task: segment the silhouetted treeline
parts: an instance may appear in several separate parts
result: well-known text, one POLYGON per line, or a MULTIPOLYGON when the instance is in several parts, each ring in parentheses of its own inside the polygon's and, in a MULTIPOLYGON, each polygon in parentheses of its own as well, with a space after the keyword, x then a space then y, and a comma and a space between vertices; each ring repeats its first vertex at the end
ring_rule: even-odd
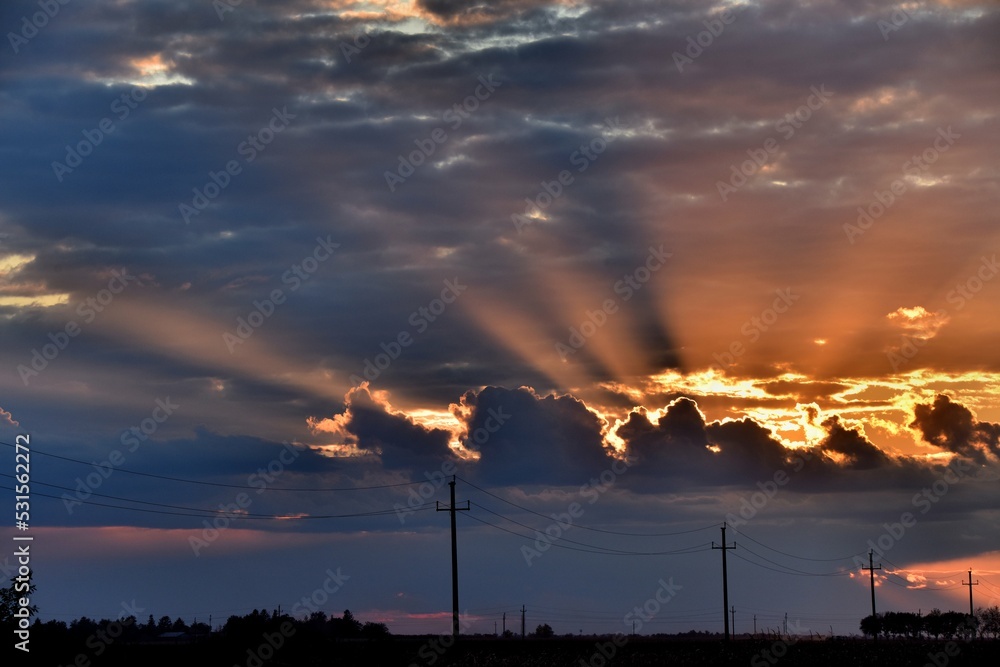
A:
POLYGON ((997 638, 1000 634, 1000 607, 979 608, 974 615, 953 611, 943 612, 936 608, 925 614, 891 611, 867 616, 861 620, 860 629, 864 635, 869 637, 880 636, 888 638, 920 638, 925 637, 937 639, 967 638, 976 635, 997 638))
MULTIPOLYGON (((31 643, 53 641, 63 644, 76 644, 96 646, 101 643, 171 642, 192 641, 208 637, 213 631, 206 622, 193 621, 190 625, 180 617, 173 619, 163 615, 157 621, 152 614, 142 623, 134 616, 116 619, 92 619, 85 616, 69 622, 51 620, 43 622, 37 619, 31 625, 31 643)), ((215 629, 215 635, 241 644, 257 641, 268 632, 280 632, 286 622, 285 633, 332 639, 377 639, 391 636, 388 627, 383 623, 358 621, 348 609, 340 616, 328 616, 323 612, 315 612, 307 620, 298 620, 286 614, 256 609, 243 616, 232 615, 221 628, 215 629)), ((7 619, 0 619, 5 625, 11 622, 7 619)))

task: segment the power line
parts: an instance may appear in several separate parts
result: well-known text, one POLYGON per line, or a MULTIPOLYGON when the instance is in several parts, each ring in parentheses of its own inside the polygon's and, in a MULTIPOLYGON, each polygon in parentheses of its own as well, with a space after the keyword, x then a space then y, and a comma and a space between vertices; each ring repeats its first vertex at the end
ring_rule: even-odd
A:
POLYGON ((832 576, 849 576, 850 572, 842 571, 823 573, 818 573, 799 570, 774 561, 767 558, 749 548, 744 545, 742 549, 752 554, 758 558, 788 571, 785 573, 812 576, 821 576, 825 577, 832 576))
POLYGON ((738 553, 734 552, 733 556, 743 561, 763 569, 782 574, 797 576, 825 576, 815 574, 795 572, 774 568, 743 557, 738 553))
MULTIPOLYGON (((103 494, 91 491, 88 497, 93 496, 126 502, 166 508, 213 514, 224 514, 231 515, 235 513, 224 509, 208 509, 159 503, 118 496, 103 494)), ((293 515, 274 515, 247 513, 238 512, 238 517, 259 518, 297 518, 293 515)), ((68 491, 75 491, 71 488, 33 480, 32 484, 68 491)), ((78 498, 71 498, 72 502, 86 502, 78 498)), ((425 503, 417 508, 430 507, 430 503, 425 503)), ((0 473, 0 476, 12 478, 12 475, 0 473)), ((124 507, 121 509, 134 509, 124 507)))
MULTIPOLYGON (((567 538, 562 538, 548 542, 550 546, 569 550, 613 556, 641 556, 674 555, 688 554, 706 550, 708 543, 697 545, 680 550, 659 552, 635 552, 616 550, 610 550, 606 548, 593 545, 584 545, 591 548, 581 548, 559 543, 564 541, 569 542, 567 538)), ((485 525, 529 541, 534 540, 534 536, 528 536, 481 519, 472 513, 460 515, 485 525)))
MULTIPOLYGON (((586 530, 615 535, 641 537, 658 537, 673 536, 687 534, 715 528, 715 524, 694 529, 664 533, 636 533, 606 530, 586 526, 574 523, 573 526, 586 530)), ((500 501, 532 514, 539 516, 548 520, 552 520, 552 517, 515 503, 476 485, 461 477, 457 477, 465 483, 474 488, 500 501)))
MULTIPOLYGON (((937 587, 921 586, 915 587, 890 579, 887 577, 883 580, 889 583, 912 591, 938 591, 953 590, 958 588, 959 584, 943 587, 937 587)), ((890 574, 899 578, 899 575, 890 572, 886 572, 888 576, 890 574)))
POLYGON ((849 560, 863 552, 858 552, 844 557, 834 558, 815 558, 799 556, 773 548, 753 538, 744 532, 733 527, 734 531, 749 540, 767 549, 786 556, 797 559, 802 560, 818 562, 833 562, 849 560))
MULTIPOLYGON (((221 514, 234 518, 254 520, 297 520, 368 517, 373 516, 391 515, 398 513, 398 509, 389 509, 358 513, 321 515, 271 514, 257 514, 228 512, 224 510, 212 510, 197 508, 184 508, 192 511, 187 512, 180 512, 130 507, 97 502, 86 500, 73 500, 84 504, 137 512, 203 518, 210 518, 221 514)), ((43 497, 58 500, 63 500, 58 496, 37 492, 32 492, 32 496, 43 497)), ((428 503, 411 509, 418 511, 430 509, 434 506, 428 503)), ((12 487, 0 486, 0 489, 15 491, 12 487)), ((145 503, 142 501, 125 499, 126 502, 145 503)), ((163 505, 167 507, 175 507, 168 505, 163 505)), ((146 503, 155 505, 157 503, 146 503)))
MULTIPOLYGON (((129 474, 177 482, 208 486, 227 488, 278 491, 334 492, 368 490, 417 485, 428 482, 427 480, 413 481, 385 484, 348 487, 277 487, 268 485, 264 487, 230 484, 180 478, 132 470, 115 466, 114 470, 129 474)), ((32 453, 93 467, 95 463, 53 454, 33 448, 32 453)), ((15 447, 13 444, 0 441, 0 445, 15 447)))
MULTIPOLYGON (((627 550, 614 549, 580 542, 564 537, 560 537, 556 539, 589 548, 602 550, 607 553, 625 555, 670 555, 680 553, 690 553, 691 546, 676 550, 653 552, 643 552, 627 550)), ((493 515, 529 530, 538 530, 531 526, 519 522, 506 516, 493 511, 477 503, 471 503, 475 506, 493 515)), ((529 536, 524 539, 535 539, 529 536)), ((556 540, 549 540, 552 543, 556 540)))

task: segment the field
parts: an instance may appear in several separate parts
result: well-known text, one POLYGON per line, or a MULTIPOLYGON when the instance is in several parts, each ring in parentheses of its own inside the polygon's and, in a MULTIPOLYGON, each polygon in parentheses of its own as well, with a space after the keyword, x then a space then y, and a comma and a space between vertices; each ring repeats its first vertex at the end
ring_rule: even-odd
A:
POLYGON ((310 667, 324 665, 371 667, 383 666, 472 667, 542 666, 549 667, 640 667, 664 665, 701 666, 735 665, 761 667, 779 664, 783 667, 866 666, 880 667, 911 666, 1000 665, 1000 643, 995 641, 957 642, 922 640, 882 640, 840 639, 795 641, 744 639, 731 641, 634 638, 563 638, 524 641, 469 638, 452 647, 447 637, 398 637, 383 641, 304 642, 292 636, 276 650, 265 643, 249 648, 215 637, 195 643, 109 645, 99 656, 83 647, 36 646, 29 660, 19 659, 16 664, 117 667, 148 667, 190 665, 253 667, 310 667))

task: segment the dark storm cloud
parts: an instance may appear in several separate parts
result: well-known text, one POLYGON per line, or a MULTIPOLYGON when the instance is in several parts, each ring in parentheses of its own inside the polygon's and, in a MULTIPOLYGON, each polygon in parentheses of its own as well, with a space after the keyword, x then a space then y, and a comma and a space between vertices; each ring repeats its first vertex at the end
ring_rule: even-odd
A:
POLYGON ((918 430, 925 441, 945 450, 961 455, 981 464, 986 463, 995 457, 1000 456, 1000 424, 976 420, 970 409, 940 393, 931 404, 919 404, 914 407, 914 420, 909 426, 918 430))
POLYGON ((692 491, 706 487, 751 484, 755 481, 772 477, 775 471, 785 468, 794 454, 778 442, 771 431, 748 418, 736 421, 706 423, 697 403, 688 397, 672 401, 654 425, 644 413, 632 412, 617 433, 625 442, 627 455, 635 458, 633 471, 626 483, 631 487, 647 492, 688 489, 692 491))
POLYGON ((891 457, 870 441, 857 429, 845 427, 837 415, 826 419, 822 425, 828 434, 814 446, 792 450, 782 444, 771 430, 750 418, 707 423, 694 400, 682 397, 672 401, 654 425, 645 413, 633 411, 616 433, 625 441, 627 454, 635 460, 627 485, 644 492, 688 490, 695 493, 702 488, 752 485, 771 478, 779 471, 794 471, 792 490, 807 493, 852 491, 877 485, 881 488, 904 490, 932 482, 940 472, 940 467, 905 457, 891 457))
POLYGON ((487 387, 479 392, 467 392, 461 402, 472 409, 468 419, 468 435, 466 446, 479 452, 481 456, 475 466, 476 474, 485 481, 494 484, 578 484, 606 469, 612 461, 604 447, 602 437, 603 422, 580 401, 570 396, 538 396, 526 388, 511 390, 495 387, 487 387))
POLYGON ((416 5, 437 17, 447 22, 463 23, 468 22, 476 23, 487 21, 491 22, 507 18, 523 10, 538 7, 543 7, 552 4, 546 0, 502 0, 495 2, 467 2, 460 0, 418 0, 416 5))
POLYGON ((820 450, 843 455, 845 459, 842 465, 847 468, 855 470, 864 470, 889 466, 892 462, 888 456, 864 437, 858 430, 846 428, 837 416, 825 420, 821 425, 828 430, 828 435, 819 445, 820 450))
POLYGON ((456 459, 448 446, 451 433, 438 429, 430 429, 415 423, 404 415, 389 413, 382 404, 377 403, 365 389, 350 393, 347 409, 348 418, 344 424, 344 429, 354 437, 359 448, 379 455, 382 465, 389 470, 404 469, 415 472, 420 470, 440 468, 443 462, 456 459))

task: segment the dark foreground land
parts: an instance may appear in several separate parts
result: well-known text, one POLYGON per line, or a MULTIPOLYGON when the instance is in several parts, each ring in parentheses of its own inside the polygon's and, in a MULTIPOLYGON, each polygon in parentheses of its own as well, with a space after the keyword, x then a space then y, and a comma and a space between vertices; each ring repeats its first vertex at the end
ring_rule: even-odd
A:
POLYGON ((1000 665, 1000 642, 992 640, 975 641, 889 640, 835 639, 817 640, 735 639, 727 645, 718 640, 694 640, 638 638, 558 638, 539 640, 508 640, 464 638, 454 646, 447 637, 396 637, 375 641, 314 642, 292 635, 275 648, 264 640, 236 643, 219 635, 189 643, 117 644, 105 646, 99 655, 85 646, 33 646, 29 656, 17 651, 14 661, 3 664, 90 667, 309 667, 325 665, 369 667, 433 667, 503 667, 512 666, 633 667, 661 665, 696 666, 736 665, 754 667, 777 665, 784 667, 864 666, 949 667, 961 665, 1000 665))

